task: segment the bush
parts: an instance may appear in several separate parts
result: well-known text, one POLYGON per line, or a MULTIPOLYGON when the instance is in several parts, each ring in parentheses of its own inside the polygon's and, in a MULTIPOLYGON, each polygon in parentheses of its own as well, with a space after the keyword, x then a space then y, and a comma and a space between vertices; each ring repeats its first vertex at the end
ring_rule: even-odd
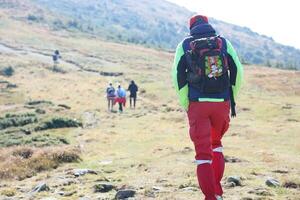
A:
POLYGON ((14 73, 14 69, 10 66, 8 67, 6 67, 0 70, 0 75, 6 76, 9 77, 13 75, 14 73))
POLYGON ((36 113, 41 114, 46 114, 46 111, 42 109, 39 108, 35 110, 36 113))
POLYGON ((50 129, 64 128, 77 127, 82 127, 82 123, 77 121, 77 120, 62 118, 54 118, 50 120, 45 122, 40 126, 35 128, 35 131, 38 131, 50 129))
POLYGON ((37 116, 33 113, 29 113, 15 114, 7 113, 5 116, 5 118, 22 117, 35 117, 37 116))
POLYGON ((27 113, 18 115, 14 114, 5 114, 7 115, 3 118, 0 118, 0 130, 1 130, 12 127, 18 127, 28 125, 26 124, 36 123, 38 120, 35 114, 27 113))
POLYGON ((27 135, 23 135, 25 134, 21 131, 14 131, 16 132, 10 131, 6 131, 8 132, 1 132, 0 148, 3 147, 7 147, 24 145, 38 147, 54 146, 70 144, 70 142, 65 138, 61 136, 57 136, 45 133, 46 134, 38 133, 27 135))
POLYGON ((58 152, 54 152, 52 156, 54 160, 55 160, 59 163, 71 163, 79 160, 80 159, 78 155, 78 152, 70 151, 56 151, 58 152))
POLYGON ((16 84, 8 83, 6 87, 7 88, 17 88, 17 85, 16 84))
POLYGON ((22 148, 17 148, 17 149, 13 151, 12 155, 16 157, 19 156, 22 158, 27 159, 31 157, 33 153, 33 150, 31 148, 27 148, 26 147, 22 148))
POLYGON ((69 144, 69 142, 66 138, 54 136, 50 136, 49 134, 45 134, 43 135, 36 135, 28 138, 24 140, 22 140, 22 144, 23 144, 40 147, 50 146, 57 145, 65 144, 69 144))
POLYGON ((0 147, 4 147, 17 146, 22 144, 22 138, 7 138, 1 137, 0 146, 0 147))
POLYGON ((16 192, 15 189, 6 189, 2 191, 1 194, 1 195, 9 197, 11 197, 15 196, 16 192))
POLYGON ((26 178, 31 177, 35 175, 39 172, 49 170, 56 168, 63 163, 76 162, 80 160, 79 153, 78 149, 73 148, 69 147, 42 148, 20 147, 12 147, 0 149, 0 179, 15 179, 22 180, 26 178), (22 151, 23 152, 30 152, 31 154, 28 158, 24 159, 20 154, 23 155, 22 151))

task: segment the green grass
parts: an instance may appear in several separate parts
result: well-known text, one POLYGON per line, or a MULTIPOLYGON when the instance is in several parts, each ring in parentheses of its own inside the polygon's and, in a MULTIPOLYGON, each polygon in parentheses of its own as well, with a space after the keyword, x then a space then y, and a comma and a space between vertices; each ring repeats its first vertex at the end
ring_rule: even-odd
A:
POLYGON ((53 118, 49 120, 44 122, 39 126, 35 128, 35 131, 41 131, 51 129, 65 128, 78 127, 82 127, 83 125, 82 123, 78 121, 73 119, 70 119, 59 117, 55 118, 53 118))
POLYGON ((0 145, 0 147, 6 147, 23 145, 27 145, 39 147, 46 146, 55 146, 64 144, 68 144, 70 143, 68 139, 67 140, 65 136, 55 136, 54 134, 44 133, 33 133, 30 135, 26 135, 22 132, 6 133, 4 132, 0 134, 1 138, 0 145))

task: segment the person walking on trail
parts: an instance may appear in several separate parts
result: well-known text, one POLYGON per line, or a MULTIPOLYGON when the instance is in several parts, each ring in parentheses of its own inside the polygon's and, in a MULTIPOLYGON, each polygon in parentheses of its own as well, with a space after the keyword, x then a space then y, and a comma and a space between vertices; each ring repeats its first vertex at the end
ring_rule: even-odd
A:
POLYGON ((59 51, 57 50, 55 50, 53 56, 52 54, 53 64, 54 62, 53 67, 53 71, 57 70, 58 68, 59 63, 59 59, 61 59, 62 58, 59 51))
POLYGON ((114 102, 116 95, 115 93, 116 93, 115 89, 112 84, 113 83, 109 83, 109 85, 106 90, 106 94, 108 103, 108 111, 111 111, 112 113, 113 109, 114 102))
POLYGON ((138 87, 133 80, 132 80, 128 88, 129 93, 130 91, 130 97, 129 95, 130 101, 130 108, 133 108, 131 107, 135 108, 136 106, 136 102, 138 87))
POLYGON ((231 107, 231 116, 235 118, 235 101, 240 88, 243 76, 243 69, 236 52, 230 42, 226 39, 217 35, 215 29, 210 25, 207 16, 197 15, 190 18, 190 35, 181 42, 177 47, 172 72, 173 83, 178 94, 180 103, 187 112, 189 123, 189 134, 195 148, 197 169, 196 172, 200 188, 205 196, 205 200, 222 200, 223 193, 220 181, 222 179, 225 166, 221 139, 229 127, 229 123, 230 119, 229 115, 231 107))
POLYGON ((114 102, 119 104, 119 112, 122 113, 123 111, 123 107, 125 107, 126 103, 126 93, 125 89, 120 86, 122 85, 119 85, 117 90, 116 93, 117 96, 115 100, 116 101, 114 102))

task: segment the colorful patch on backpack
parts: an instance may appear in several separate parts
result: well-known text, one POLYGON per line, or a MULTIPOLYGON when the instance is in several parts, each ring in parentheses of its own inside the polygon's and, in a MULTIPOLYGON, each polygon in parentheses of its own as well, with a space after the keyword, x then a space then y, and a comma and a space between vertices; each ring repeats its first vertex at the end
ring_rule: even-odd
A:
POLYGON ((220 56, 206 56, 205 59, 205 73, 209 78, 213 78, 221 76, 223 72, 222 59, 220 56))

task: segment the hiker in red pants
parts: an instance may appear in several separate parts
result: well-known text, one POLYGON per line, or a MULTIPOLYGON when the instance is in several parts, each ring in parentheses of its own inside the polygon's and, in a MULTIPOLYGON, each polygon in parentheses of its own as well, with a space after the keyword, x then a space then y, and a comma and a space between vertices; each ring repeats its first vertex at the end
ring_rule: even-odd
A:
POLYGON ((189 128, 190 137, 194 144, 196 154, 197 174, 198 181, 200 188, 205 196, 205 200, 222 200, 223 191, 220 183, 224 172, 225 164, 221 139, 229 127, 229 123, 230 119, 229 114, 231 108, 231 116, 235 117, 235 100, 241 85, 243 73, 243 68, 233 47, 228 40, 220 36, 216 35, 214 28, 210 25, 206 16, 197 15, 190 18, 190 35, 179 44, 176 50, 172 72, 172 76, 174 85, 179 97, 180 103, 187 112, 190 129, 189 128))
POLYGON ((125 89, 120 86, 122 85, 119 85, 117 91, 116 90, 116 95, 117 95, 115 99, 114 104, 117 103, 119 104, 119 113, 123 113, 123 107, 125 107, 126 103, 126 93, 125 89))

